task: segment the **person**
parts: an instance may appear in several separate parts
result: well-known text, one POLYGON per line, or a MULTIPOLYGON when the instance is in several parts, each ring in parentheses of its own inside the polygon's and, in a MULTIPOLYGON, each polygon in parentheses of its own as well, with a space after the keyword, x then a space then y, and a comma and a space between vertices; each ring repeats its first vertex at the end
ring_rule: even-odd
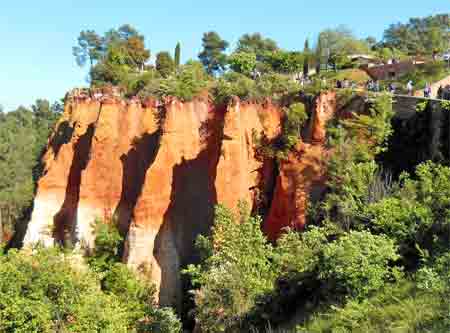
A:
POLYGON ((426 98, 430 98, 431 96, 430 97, 431 93, 431 88, 428 82, 425 84, 424 93, 424 97, 426 98))
POLYGON ((389 83, 388 88, 389 92, 393 94, 395 93, 395 87, 394 83, 389 83))
POLYGON ((407 91, 409 96, 412 96, 413 94, 413 84, 411 80, 409 80, 407 84, 407 91))
POLYGON ((443 97, 443 90, 442 85, 440 85, 437 91, 437 97, 438 99, 442 99, 443 97))
POLYGON ((378 80, 376 80, 374 86, 374 90, 375 92, 379 92, 380 90, 380 84, 378 80))
POLYGON ((336 85, 336 86, 338 89, 342 88, 342 84, 341 80, 337 80, 336 85))

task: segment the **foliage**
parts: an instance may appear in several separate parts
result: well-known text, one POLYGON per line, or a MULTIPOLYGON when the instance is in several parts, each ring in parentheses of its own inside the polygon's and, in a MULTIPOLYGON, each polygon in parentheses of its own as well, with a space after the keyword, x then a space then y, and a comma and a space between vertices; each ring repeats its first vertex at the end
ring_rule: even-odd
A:
POLYGON ((348 60, 347 56, 351 54, 366 54, 369 50, 367 43, 363 40, 356 39, 351 31, 346 26, 340 26, 334 29, 326 29, 319 34, 316 49, 316 54, 321 63, 332 65, 335 69, 343 67, 348 60))
POLYGON ((350 231, 350 233, 329 244, 324 248, 323 255, 323 266, 320 267, 321 270, 320 277, 327 280, 328 284, 336 285, 336 291, 346 294, 354 296, 364 297, 384 286, 385 282, 395 277, 395 273, 389 266, 389 264, 399 258, 393 241, 385 236, 376 236, 364 231, 350 231))
POLYGON ((150 51, 145 48, 144 36, 140 34, 132 25, 124 24, 116 30, 112 29, 101 36, 92 30, 82 31, 78 39, 78 46, 73 47, 73 53, 76 58, 78 65, 83 66, 89 58, 90 66, 90 81, 93 86, 99 86, 107 84, 120 85, 124 85, 130 75, 134 75, 142 71, 146 62, 150 57, 150 51))
POLYGON ((439 14, 434 16, 430 16, 423 18, 412 18, 406 23, 399 23, 390 25, 384 32, 384 41, 386 45, 399 49, 406 53, 413 55, 422 54, 431 54, 444 51, 449 46, 445 44, 448 39, 450 22, 448 14, 439 14))
POLYGON ((385 149, 386 141, 392 132, 391 124, 392 110, 391 98, 387 95, 380 95, 374 100, 366 114, 358 114, 349 119, 341 120, 337 124, 329 123, 328 134, 329 145, 335 150, 329 161, 328 169, 329 177, 328 183, 329 191, 321 206, 321 214, 331 221, 338 224, 346 230, 359 221, 366 205, 378 196, 373 192, 377 187, 379 168, 375 162, 375 157, 385 149))
POLYGON ((174 58, 175 66, 178 67, 180 66, 181 60, 181 46, 179 41, 176 45, 174 53, 174 58))
POLYGON ((78 38, 78 45, 73 48, 73 55, 75 56, 77 64, 80 66, 84 66, 88 60, 91 67, 93 66, 95 61, 99 60, 102 55, 104 51, 104 41, 102 37, 98 35, 95 31, 91 30, 81 31, 81 32, 78 38))
POLYGON ((185 273, 190 275, 194 285, 201 288, 195 292, 195 318, 205 332, 222 332, 239 324, 244 314, 255 305, 256 297, 271 290, 276 273, 270 261, 273 255, 273 249, 260 230, 261 219, 249 216, 245 207, 241 207, 239 217, 240 223, 237 223, 235 216, 223 206, 216 206, 214 225, 209 237, 200 236, 197 241, 197 245, 202 251, 204 259, 201 265, 197 266, 190 265, 185 273))
POLYGON ((387 139, 392 133, 391 120, 393 116, 392 103, 392 97, 386 93, 375 98, 373 102, 370 105, 368 114, 356 114, 348 120, 342 121, 342 125, 346 128, 350 136, 354 137, 367 144, 367 154, 374 156, 386 149, 385 145, 387 139))
POLYGON ((155 61, 156 70, 159 72, 162 77, 167 77, 174 72, 175 68, 177 65, 176 64, 169 53, 170 52, 162 51, 164 52, 159 52, 156 56, 156 63, 155 61))
POLYGON ((203 49, 198 56, 208 74, 213 74, 224 70, 226 63, 226 56, 224 52, 228 47, 229 43, 221 38, 217 32, 211 31, 204 34, 202 40, 203 49))
POLYGON ((117 227, 113 221, 105 221, 98 219, 94 223, 93 227, 95 236, 95 246, 92 255, 88 259, 89 263, 95 271, 102 272, 107 271, 115 262, 119 261, 119 249, 123 241, 123 237, 121 236, 117 227))
POLYGON ((277 43, 273 40, 269 38, 264 37, 259 33, 255 33, 251 34, 244 34, 239 40, 237 45, 236 52, 240 52, 251 53, 255 54, 258 61, 261 61, 265 54, 273 52, 278 50, 277 43))
POLYGON ((265 74, 254 80, 242 74, 234 72, 224 74, 220 79, 219 77, 212 89, 212 93, 217 103, 226 103, 231 96, 236 96, 245 101, 262 101, 267 98, 277 99, 296 92, 298 88, 297 84, 286 77, 279 74, 265 74))
POLYGON ((256 56, 254 53, 246 52, 238 52, 232 54, 228 59, 228 63, 230 64, 230 68, 235 72, 243 74, 247 76, 251 76, 254 72, 256 65, 256 56))
POLYGON ((257 143, 257 149, 259 153, 266 157, 275 158, 278 160, 282 160, 287 158, 289 152, 293 150, 301 138, 301 133, 303 126, 308 119, 308 115, 305 110, 305 105, 302 103, 294 103, 284 109, 284 114, 282 131, 280 136, 271 142, 263 135, 255 138, 257 143))
POLYGON ((108 332, 127 332, 127 325, 124 306, 116 299, 101 292, 96 276, 80 264, 78 268, 72 261, 76 259, 54 250, 35 249, 32 255, 22 252, 11 251, 6 255, 0 257, 0 295, 0 332, 50 332, 59 331, 82 332, 88 331, 93 332, 103 331, 108 332))
POLYGON ((352 300, 342 306, 335 306, 325 312, 317 313, 308 321, 297 328, 297 333, 354 332, 360 333, 371 332, 444 332, 449 330, 448 310, 437 293, 419 290, 413 281, 404 280, 392 285, 388 284, 373 296, 362 301, 352 300))
POLYGON ((159 309, 154 303, 154 287, 146 281, 139 280, 125 265, 117 263, 110 266, 108 270, 100 275, 88 269, 81 255, 65 253, 58 249, 45 249, 37 247, 19 252, 11 249, 7 255, 0 255, 0 332, 147 332, 149 328, 165 327, 166 330, 152 330, 152 332, 180 332, 180 324, 172 312, 166 309, 159 309))
POLYGON ((285 51, 277 50, 279 51, 264 53, 263 58, 264 62, 271 66, 272 70, 278 73, 292 74, 293 73, 301 73, 303 69, 303 65, 305 60, 304 56, 301 52, 291 51, 285 51))
POLYGON ((170 96, 177 97, 183 101, 191 101, 195 96, 199 95, 202 91, 207 89, 208 82, 208 78, 201 64, 197 62, 189 62, 184 65, 180 66, 176 73, 166 78, 155 77, 147 82, 145 86, 140 90, 138 94, 142 99, 150 96, 158 98, 162 98, 170 96))
POLYGON ((412 81, 415 89, 420 89, 425 87, 427 83, 431 83, 439 81, 445 77, 450 75, 450 71, 447 67, 444 62, 440 61, 433 61, 422 65, 422 66, 415 68, 415 70, 406 74, 399 78, 399 82, 402 86, 406 86, 408 81, 412 81))
POLYGON ((309 41, 307 38, 305 41, 303 53, 304 54, 303 69, 303 76, 306 77, 309 75, 309 67, 311 59, 311 51, 309 47, 309 41))
POLYGON ((42 173, 41 157, 51 131, 61 112, 61 105, 57 102, 51 106, 48 101, 39 99, 30 110, 21 106, 16 110, 0 115, 0 222, 4 228, 4 236, 9 239, 14 230, 16 224, 24 215, 31 204, 35 188, 35 183, 42 173))

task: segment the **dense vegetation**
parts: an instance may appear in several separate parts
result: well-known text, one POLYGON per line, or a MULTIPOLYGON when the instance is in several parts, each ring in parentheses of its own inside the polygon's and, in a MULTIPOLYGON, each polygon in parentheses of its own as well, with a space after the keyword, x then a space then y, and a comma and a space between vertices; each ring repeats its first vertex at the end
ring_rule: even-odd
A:
MULTIPOLYGON (((279 47, 277 42, 258 33, 246 34, 240 37, 234 50, 229 50, 231 44, 214 31, 205 32, 202 39, 202 49, 198 56, 200 62, 190 60, 184 65, 180 64, 181 44, 177 43, 173 55, 167 51, 157 52, 154 65, 148 64, 151 54, 145 45, 145 38, 133 26, 125 25, 101 35, 91 30, 82 31, 78 39, 78 45, 73 48, 73 53, 80 66, 90 65, 89 80, 92 86, 115 85, 121 86, 127 95, 154 96, 159 97, 169 92, 183 99, 188 99, 202 90, 216 87, 220 95, 223 81, 234 86, 228 93, 236 91, 242 95, 242 90, 254 90, 252 81, 265 77, 272 81, 276 73, 277 79, 292 80, 312 73, 311 68, 316 68, 316 73, 323 74, 322 70, 354 68, 358 63, 353 62, 349 55, 356 54, 365 54, 385 62, 391 59, 400 60, 419 55, 430 56, 444 51, 448 37, 449 19, 448 13, 419 19, 412 19, 406 24, 394 24, 385 31, 383 40, 377 41, 372 37, 361 39, 356 37, 353 32, 344 26, 321 31, 313 48, 310 48, 308 40, 296 50, 285 50, 279 47), (201 63, 204 73, 199 77, 197 69, 201 63), (194 63, 196 68, 195 73, 191 70, 194 63), (174 85, 178 85, 177 89, 171 89, 174 85)), ((272 91, 267 91, 270 98, 272 91)))
POLYGON ((95 248, 92 255, 85 260, 83 255, 57 248, 47 249, 38 247, 24 251, 10 250, 7 255, 0 253, 0 332, 143 332, 178 333, 181 329, 181 324, 171 309, 158 307, 155 303, 155 287, 143 277, 138 277, 119 261, 118 248, 121 242, 121 238, 114 224, 97 221, 95 248))
POLYGON ((185 273, 191 276, 195 289, 193 293, 196 306, 194 310, 196 322, 207 332, 239 332, 278 326, 301 332, 444 332, 450 330, 449 304, 446 298, 449 288, 450 197, 450 167, 428 162, 419 165, 414 174, 403 173, 395 182, 375 159, 386 147, 386 140, 392 134, 391 121, 392 113, 390 96, 377 97, 371 104, 367 113, 329 125, 329 144, 336 151, 329 163, 329 189, 324 198, 310 209, 310 224, 305 232, 288 231, 274 244, 270 244, 261 232, 259 218, 250 216, 244 208, 237 217, 223 207, 217 207, 214 227, 210 236, 198 238, 197 244, 204 257, 202 264, 189 266, 185 273))
POLYGON ((0 240, 9 240, 14 232, 16 222, 27 218, 34 194, 36 180, 40 177, 41 169, 40 160, 48 138, 63 107, 58 102, 51 106, 47 100, 37 100, 31 109, 20 107, 16 110, 5 113, 0 111, 0 240))

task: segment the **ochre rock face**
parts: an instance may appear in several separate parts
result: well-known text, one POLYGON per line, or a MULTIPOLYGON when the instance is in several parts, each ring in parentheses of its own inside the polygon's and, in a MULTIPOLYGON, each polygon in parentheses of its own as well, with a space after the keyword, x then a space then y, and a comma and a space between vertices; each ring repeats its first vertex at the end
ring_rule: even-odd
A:
POLYGON ((215 106, 205 97, 184 103, 170 98, 162 102, 121 99, 115 91, 81 90, 67 95, 64 113, 49 141, 47 152, 44 157, 45 171, 39 182, 32 215, 24 240, 24 245, 41 242, 48 246, 58 243, 68 243, 87 249, 93 248, 93 222, 97 219, 116 220, 122 233, 126 238, 123 260, 131 267, 148 272, 159 289, 160 303, 167 305, 179 305, 181 301, 180 268, 195 260, 194 241, 198 234, 207 232, 212 224, 214 204, 221 203, 234 210, 239 200, 245 200, 253 207, 256 193, 274 182, 274 162, 255 158, 254 133, 264 132, 269 139, 280 134, 281 110, 269 102, 262 104, 242 103, 236 99, 227 107, 215 106))
POLYGON ((270 210, 264 225, 264 230, 270 240, 276 240, 285 228, 289 228, 302 231, 306 223, 307 208, 309 202, 320 197, 326 188, 326 175, 329 152, 325 147, 326 133, 326 123, 336 114, 336 95, 333 91, 319 95, 315 100, 306 136, 303 141, 299 143, 294 151, 290 152, 287 159, 280 162, 279 175, 276 181, 275 190, 270 210))

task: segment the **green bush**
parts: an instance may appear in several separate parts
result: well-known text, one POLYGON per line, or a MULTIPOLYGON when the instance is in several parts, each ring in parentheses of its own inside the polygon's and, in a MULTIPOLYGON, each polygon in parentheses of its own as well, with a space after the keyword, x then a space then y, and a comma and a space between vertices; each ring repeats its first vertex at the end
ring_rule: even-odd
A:
POLYGON ((0 257, 0 332, 52 332, 59 331, 82 332, 127 332, 126 308, 119 301, 116 297, 107 295, 101 291, 99 281, 96 275, 88 270, 80 258, 75 257, 62 253, 55 249, 41 249, 37 248, 31 253, 19 252, 12 250, 6 255, 0 257))
POLYGON ((94 270, 101 272, 107 271, 114 263, 120 261, 120 248, 123 243, 123 238, 120 234, 118 229, 114 221, 104 221, 97 218, 94 223, 95 245, 93 252, 88 258, 88 262, 94 270))
POLYGON ((227 73, 217 80, 212 90, 213 95, 217 103, 227 103, 232 96, 237 96, 243 101, 257 101, 261 102, 268 97, 274 100, 278 100, 286 96, 298 92, 299 90, 297 83, 291 80, 284 75, 272 73, 264 74, 255 80, 252 79, 242 74, 234 72, 227 73))
POLYGON ((287 107, 284 108, 284 115, 281 135, 271 141, 262 133, 260 137, 256 132, 253 134, 258 153, 265 157, 271 158, 275 158, 280 161, 288 158, 288 152, 292 151, 301 139, 301 133, 303 126, 308 119, 308 115, 305 110, 305 105, 302 103, 294 103, 287 107))
POLYGON ((413 282, 405 280, 393 285, 387 285, 373 296, 362 301, 352 300, 342 306, 334 306, 328 311, 313 315, 308 321, 297 328, 297 333, 353 332, 357 333, 414 332, 447 332, 450 328, 448 318, 448 309, 439 297, 435 293, 419 291, 413 282))
POLYGON ((277 273, 270 261, 273 255, 273 248, 267 241, 260 228, 262 219, 248 216, 247 210, 242 208, 240 214, 240 223, 237 223, 235 216, 223 206, 216 206, 215 218, 211 236, 207 238, 200 236, 196 243, 202 251, 204 259, 201 265, 197 266, 190 265, 184 273, 190 275, 193 285, 200 289, 195 291, 195 317, 203 332, 223 332, 240 324, 246 314, 255 304, 257 297, 271 290, 277 273))
POLYGON ((323 266, 320 267, 321 272, 319 276, 324 279, 336 289, 346 295, 364 297, 383 286, 389 280, 394 278, 396 272, 390 268, 390 264, 399 258, 394 241, 384 236, 377 236, 365 231, 351 231, 350 233, 329 244, 324 248, 323 255, 323 266))
POLYGON ((0 254, 0 332, 149 332, 177 333, 181 331, 181 324, 171 309, 161 309, 156 306, 154 299, 155 287, 148 281, 139 279, 122 263, 113 264, 100 274, 89 269, 81 255, 63 252, 57 248, 51 249, 36 248, 19 252, 11 249, 7 254, 0 254))
POLYGON ((208 84, 208 78, 201 64, 197 62, 190 62, 180 67, 175 75, 171 75, 164 79, 157 78, 147 83, 147 84, 139 93, 140 98, 152 97, 161 98, 171 96, 176 97, 183 101, 189 101, 206 89, 208 84))

